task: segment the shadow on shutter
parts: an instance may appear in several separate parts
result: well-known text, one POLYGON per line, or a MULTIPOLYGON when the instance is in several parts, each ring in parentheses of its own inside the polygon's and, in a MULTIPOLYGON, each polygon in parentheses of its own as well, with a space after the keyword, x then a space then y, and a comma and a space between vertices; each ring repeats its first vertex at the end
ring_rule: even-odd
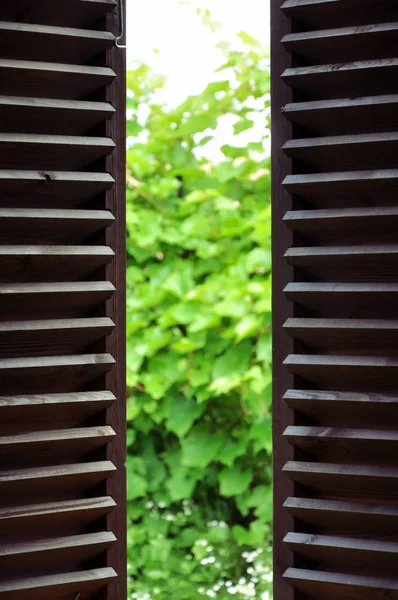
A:
POLYGON ((0 600, 126 600, 125 495, 125 417, 124 284, 125 56, 114 44, 118 26, 117 4, 112 0, 13 0, 0 6, 0 600))
POLYGON ((275 359, 274 363, 275 499, 275 600, 398 599, 397 559, 398 555, 398 255, 397 231, 398 151, 397 89, 398 57, 398 4, 390 0, 288 0, 274 3, 274 72, 274 183, 275 359))

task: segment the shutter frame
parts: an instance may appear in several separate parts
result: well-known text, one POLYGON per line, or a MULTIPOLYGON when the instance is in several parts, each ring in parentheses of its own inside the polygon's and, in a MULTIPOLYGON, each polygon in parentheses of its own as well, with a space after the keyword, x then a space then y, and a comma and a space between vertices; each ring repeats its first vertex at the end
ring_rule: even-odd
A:
POLYGON ((286 409, 281 400, 287 389, 293 388, 293 377, 283 365, 286 351, 290 352, 294 344, 282 327, 287 316, 293 316, 292 306, 283 294, 283 290, 292 279, 292 269, 282 258, 286 250, 292 246, 293 234, 283 225, 282 220, 286 212, 292 209, 292 199, 281 184, 292 171, 292 159, 281 152, 281 148, 292 136, 292 124, 285 119, 280 111, 282 107, 292 102, 292 91, 282 82, 282 74, 290 65, 290 57, 281 47, 281 39, 290 32, 290 21, 281 12, 282 0, 272 0, 271 5, 271 104, 272 109, 271 128, 271 154, 273 158, 272 165, 271 197, 272 201, 272 258, 273 262, 272 281, 273 296, 272 300, 273 370, 273 471, 274 475, 273 496, 274 511, 273 524, 273 586, 275 600, 293 600, 293 590, 283 576, 287 567, 293 567, 292 552, 283 542, 285 535, 293 529, 293 519, 289 514, 285 515, 279 508, 287 498, 293 495, 293 483, 286 477, 282 476, 282 469, 287 462, 293 459, 293 449, 283 437, 283 433, 288 425, 292 423, 292 411, 286 409))
POLYGON ((127 600, 126 499, 126 436, 125 295, 125 143, 126 55, 115 43, 121 22, 116 0, 71 0, 66 4, 46 0, 17 0, 0 7, 0 188, 0 578, 0 598, 6 600, 76 600, 127 600))
POLYGON ((272 5, 272 105, 273 309, 274 358, 273 371, 274 473, 274 600, 314 600, 398 598, 398 581, 395 556, 398 549, 398 473, 396 457, 398 402, 398 353, 395 332, 398 323, 396 243, 397 173, 394 148, 397 138, 397 88, 393 74, 397 67, 398 45, 394 34, 398 21, 398 5, 390 0, 275 0, 272 5))

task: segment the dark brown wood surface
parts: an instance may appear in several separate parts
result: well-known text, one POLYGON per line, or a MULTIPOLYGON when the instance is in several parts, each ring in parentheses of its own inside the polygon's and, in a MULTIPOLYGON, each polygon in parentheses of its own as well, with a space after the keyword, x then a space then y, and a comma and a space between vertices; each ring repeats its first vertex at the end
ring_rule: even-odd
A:
POLYGON ((291 65, 291 57, 285 52, 280 40, 291 31, 291 23, 280 11, 282 0, 274 0, 271 4, 272 32, 271 49, 272 69, 271 73, 272 93, 272 197, 273 281, 273 461, 274 485, 274 510, 273 575, 274 595, 277 600, 293 600, 293 590, 287 583, 283 576, 287 566, 293 566, 293 555, 287 545, 283 543, 283 538, 293 526, 293 520, 289 514, 280 510, 285 498, 294 495, 294 487, 290 480, 282 474, 282 469, 286 462, 294 458, 293 448, 282 435, 286 427, 292 423, 293 411, 286 410, 283 400, 283 396, 287 389, 293 387, 293 378, 282 364, 286 354, 293 351, 293 342, 282 326, 287 316, 293 316, 292 304, 288 302, 283 294, 284 287, 292 280, 293 270, 282 257, 285 251, 292 245, 293 237, 292 231, 287 229, 282 222, 284 214, 293 208, 291 198, 281 184, 292 171, 292 161, 282 150, 283 145, 292 137, 292 125, 283 116, 281 110, 284 105, 292 101, 292 91, 281 81, 281 74, 291 65))
POLYGON ((125 101, 125 53, 114 44, 121 23, 115 0, 71 0, 65 3, 48 0, 15 0, 0 5, 0 599, 10 600, 127 600, 125 453, 125 101))
POLYGON ((392 0, 286 0, 282 3, 272 2, 273 66, 273 160, 274 378, 274 469, 275 491, 274 524, 275 600, 398 600, 397 554, 398 550, 398 257, 397 235, 398 215, 398 83, 398 3, 392 0), (280 581, 281 572, 288 589, 280 581))

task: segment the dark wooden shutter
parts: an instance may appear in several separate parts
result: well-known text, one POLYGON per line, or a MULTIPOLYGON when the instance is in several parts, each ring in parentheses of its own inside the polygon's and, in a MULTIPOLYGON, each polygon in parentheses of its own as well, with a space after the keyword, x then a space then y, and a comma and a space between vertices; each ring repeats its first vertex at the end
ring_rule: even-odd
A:
POLYGON ((394 0, 278 0, 272 1, 273 141, 274 353, 275 600, 398 599, 398 156, 398 3, 394 0))
POLYGON ((124 202, 125 172, 125 53, 114 44, 121 23, 117 3, 112 0, 12 0, 0 3, 0 600, 126 600, 125 495, 125 417, 124 284, 125 236, 124 202))

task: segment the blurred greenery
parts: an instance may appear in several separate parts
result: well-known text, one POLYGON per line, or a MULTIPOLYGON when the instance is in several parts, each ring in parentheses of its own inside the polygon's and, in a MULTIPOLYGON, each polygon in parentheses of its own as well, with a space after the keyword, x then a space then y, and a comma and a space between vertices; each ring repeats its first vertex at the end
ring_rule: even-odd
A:
POLYGON ((217 76, 200 95, 188 97, 177 109, 164 106, 158 97, 165 81, 143 64, 134 65, 128 73, 127 232, 128 457, 128 555, 131 598, 170 600, 211 598, 267 599, 271 594, 270 532, 272 512, 271 467, 271 296, 269 129, 269 62, 266 49, 245 33, 240 33, 235 43, 219 45, 226 59, 217 76), (220 120, 228 118, 233 122, 234 144, 222 146, 223 160, 210 160, 208 149, 220 120))

